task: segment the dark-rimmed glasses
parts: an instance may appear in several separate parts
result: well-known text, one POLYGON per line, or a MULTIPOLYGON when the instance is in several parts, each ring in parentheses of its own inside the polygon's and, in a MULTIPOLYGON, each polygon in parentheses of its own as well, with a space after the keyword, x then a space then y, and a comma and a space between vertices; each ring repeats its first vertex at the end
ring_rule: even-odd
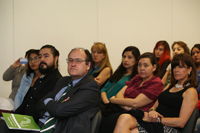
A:
POLYGON ((68 58, 66 59, 67 63, 71 63, 75 62, 75 63, 79 64, 84 61, 88 61, 87 60, 83 60, 78 58, 74 59, 70 58, 68 58))
POLYGON ((29 58, 28 61, 30 62, 35 61, 35 62, 39 61, 39 57, 35 57, 33 58, 29 58))

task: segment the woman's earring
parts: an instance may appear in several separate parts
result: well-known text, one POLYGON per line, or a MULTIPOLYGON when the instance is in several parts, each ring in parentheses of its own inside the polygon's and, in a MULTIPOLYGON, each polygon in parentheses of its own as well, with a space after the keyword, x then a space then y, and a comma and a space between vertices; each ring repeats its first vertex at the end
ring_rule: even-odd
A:
POLYGON ((190 77, 190 72, 188 74, 190 77))

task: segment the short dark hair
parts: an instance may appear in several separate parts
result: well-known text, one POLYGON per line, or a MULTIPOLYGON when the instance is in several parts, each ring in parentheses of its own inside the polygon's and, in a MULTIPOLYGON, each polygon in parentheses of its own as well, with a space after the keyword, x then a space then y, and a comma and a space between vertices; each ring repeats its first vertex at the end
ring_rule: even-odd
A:
MULTIPOLYGON (((42 46, 40 50, 45 48, 49 48, 54 58, 57 56, 59 57, 59 54, 60 55, 58 50, 52 45, 47 44, 47 45, 42 46)), ((56 61, 57 64, 57 68, 58 66, 58 62, 59 58, 58 58, 57 63, 56 61)))
MULTIPOLYGON (((27 67, 26 73, 27 79, 29 77, 32 72, 34 72, 34 70, 32 70, 29 64, 29 62, 27 63, 28 69, 27 67)), ((31 54, 33 53, 38 55, 39 57, 39 50, 32 49, 28 54, 28 59, 29 59, 31 54)))
POLYGON ((30 53, 31 52, 35 50, 36 49, 29 49, 27 52, 26 50, 25 57, 29 55, 30 53))
POLYGON ((87 66, 90 61, 92 64, 92 57, 90 52, 89 51, 89 50, 82 48, 76 48, 72 49, 69 53, 68 56, 68 58, 72 51, 73 51, 77 49, 81 49, 85 52, 86 56, 86 60, 85 58, 86 62, 86 64, 87 66))
POLYGON ((153 53, 147 52, 145 53, 144 53, 140 56, 139 57, 137 62, 140 62, 138 61, 142 58, 149 58, 152 65, 156 65, 156 70, 152 73, 155 75, 157 75, 159 71, 160 67, 159 63, 158 63, 157 59, 153 53))
POLYGON ((169 87, 171 87, 175 86, 175 85, 177 82, 174 77, 173 69, 177 66, 179 66, 180 63, 180 61, 183 66, 187 66, 187 68, 192 67, 192 70, 190 74, 189 75, 188 79, 184 82, 183 86, 188 85, 186 84, 191 83, 186 87, 192 87, 196 88, 198 86, 197 81, 197 75, 195 63, 191 56, 189 54, 185 53, 180 53, 182 54, 178 54, 173 57, 171 64, 171 83, 169 87))

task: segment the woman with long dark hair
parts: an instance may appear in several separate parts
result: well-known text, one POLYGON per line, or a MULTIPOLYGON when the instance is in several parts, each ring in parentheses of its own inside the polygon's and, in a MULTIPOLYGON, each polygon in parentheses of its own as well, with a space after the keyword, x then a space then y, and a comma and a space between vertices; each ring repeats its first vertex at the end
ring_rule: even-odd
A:
POLYGON ((154 54, 152 53, 145 53, 138 57, 138 66, 137 64, 138 71, 138 75, 137 75, 132 79, 130 81, 126 82, 126 84, 117 94, 117 95, 110 98, 110 104, 117 108, 112 108, 110 109, 112 110, 106 109, 105 108, 105 112, 102 113, 103 116, 102 121, 100 127, 99 133, 108 133, 113 132, 115 125, 120 114, 125 113, 133 107, 133 106, 142 109, 140 110, 148 111, 151 106, 155 103, 159 95, 162 91, 164 87, 164 86, 160 78, 157 76, 159 68, 159 64, 154 54), (113 111, 114 110, 114 113, 109 113, 113 111))
POLYGON ((41 73, 39 71, 39 67, 40 61, 38 55, 39 57, 39 50, 33 50, 29 53, 28 58, 28 67, 26 72, 23 76, 22 80, 14 101, 14 110, 16 110, 21 104, 25 96, 29 89, 33 86, 35 82, 41 75, 41 73))
POLYGON ((125 86, 125 82, 130 80, 131 79, 137 74, 138 74, 137 69, 137 60, 140 55, 140 52, 138 48, 133 46, 127 46, 122 53, 122 61, 118 68, 117 69, 114 73, 110 78, 109 80, 101 90, 101 96, 102 100, 105 104, 109 103, 109 99, 113 96, 114 96, 125 86))

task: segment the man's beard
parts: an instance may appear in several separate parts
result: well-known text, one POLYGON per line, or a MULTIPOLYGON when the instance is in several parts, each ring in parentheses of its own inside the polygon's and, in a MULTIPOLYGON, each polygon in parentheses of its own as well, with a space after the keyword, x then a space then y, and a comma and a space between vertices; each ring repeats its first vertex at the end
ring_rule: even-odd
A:
POLYGON ((50 72, 54 69, 55 69, 55 64, 53 62, 52 64, 48 66, 45 62, 41 62, 39 66, 39 72, 42 74, 46 74, 50 72), (48 67, 46 68, 41 68, 41 64, 44 64, 48 67))

